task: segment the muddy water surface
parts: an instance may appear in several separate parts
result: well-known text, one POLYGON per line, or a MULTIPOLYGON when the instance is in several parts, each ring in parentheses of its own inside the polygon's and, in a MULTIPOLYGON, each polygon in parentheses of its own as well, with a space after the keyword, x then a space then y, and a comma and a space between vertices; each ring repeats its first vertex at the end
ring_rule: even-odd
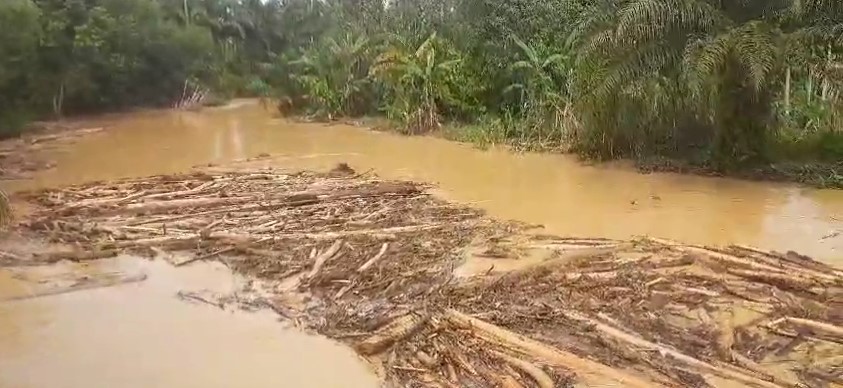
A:
POLYGON ((446 197, 487 209, 494 216, 541 224, 554 234, 619 238, 648 235, 703 244, 739 243, 780 250, 794 250, 843 266, 843 261, 843 200, 843 191, 817 190, 790 185, 667 174, 644 175, 620 166, 586 166, 567 155, 517 154, 502 150, 479 150, 469 146, 431 137, 406 137, 343 125, 301 124, 278 119, 255 103, 239 102, 230 106, 197 112, 149 112, 112 116, 90 122, 90 126, 103 126, 110 129, 88 137, 52 156, 58 167, 41 175, 34 181, 13 184, 19 188, 180 171, 195 165, 257 156, 262 153, 284 156, 275 160, 283 167, 328 168, 343 160, 359 171, 372 169, 382 176, 436 182, 446 197))
POLYGON ((303 334, 278 322, 274 314, 225 311, 203 304, 190 304, 174 297, 178 291, 211 291, 225 294, 237 289, 243 283, 219 263, 195 265, 177 270, 160 260, 152 262, 138 259, 124 258, 114 262, 104 262, 88 267, 61 266, 0 271, 0 300, 45 287, 44 280, 83 274, 94 277, 110 271, 132 274, 144 273, 149 276, 144 282, 0 304, 0 388, 161 387, 326 387, 370 388, 379 386, 377 379, 367 365, 357 358, 352 351, 326 339, 303 334))
MULTIPOLYGON (((155 111, 103 117, 85 124, 108 129, 42 155, 57 162, 57 167, 25 182, 0 182, 5 188, 15 190, 186 170, 193 166, 271 154, 273 163, 290 168, 328 168, 342 161, 361 171, 371 169, 382 176, 438 183, 443 196, 486 209, 494 216, 544 225, 551 234, 621 238, 643 234, 704 244, 742 243, 771 249, 794 250, 843 266, 843 221, 843 192, 807 189, 795 186, 666 174, 642 175, 620 166, 584 166, 569 156, 511 153, 501 149, 483 150, 435 138, 399 136, 343 125, 300 124, 279 119, 255 104, 246 102, 200 112, 155 111)), ((149 274, 145 282, 24 301, 0 302, 0 387, 270 387, 377 387, 377 382, 371 371, 346 348, 284 327, 270 315, 226 312, 204 305, 191 305, 174 298, 177 290, 230 289, 236 280, 223 268, 208 263, 177 271, 162 263, 126 259, 116 264, 105 262, 82 268, 63 269, 77 275, 117 270, 149 274)), ((0 269, 0 297, 29 293, 39 282, 21 280, 20 273, 0 269)))

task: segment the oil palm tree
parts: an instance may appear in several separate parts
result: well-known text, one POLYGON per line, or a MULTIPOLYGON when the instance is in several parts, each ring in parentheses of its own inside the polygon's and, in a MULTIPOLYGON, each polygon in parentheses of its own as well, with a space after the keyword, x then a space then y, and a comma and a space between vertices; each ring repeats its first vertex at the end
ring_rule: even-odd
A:
MULTIPOLYGON (((694 135, 708 138, 716 157, 729 161, 762 156, 774 115, 773 98, 780 93, 785 64, 790 56, 789 41, 798 34, 829 37, 842 30, 839 16, 825 18, 821 29, 804 22, 810 13, 839 14, 840 3, 821 0, 747 0, 735 2, 708 0, 619 0, 610 5, 617 10, 608 27, 596 32, 583 49, 585 56, 582 112, 606 133, 628 135, 630 131, 649 131, 655 122, 665 127, 661 134, 674 141, 690 135, 682 132, 689 128, 701 132, 694 135), (790 32, 783 28, 782 15, 791 15, 790 32), (670 100, 655 101, 660 92, 669 93, 670 100)), ((627 144, 626 152, 634 152, 636 144, 627 144)))

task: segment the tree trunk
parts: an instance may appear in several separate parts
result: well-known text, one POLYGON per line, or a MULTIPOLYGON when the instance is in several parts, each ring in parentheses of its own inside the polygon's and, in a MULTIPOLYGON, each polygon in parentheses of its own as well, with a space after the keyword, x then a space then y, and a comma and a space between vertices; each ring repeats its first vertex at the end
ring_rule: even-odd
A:
POLYGON ((788 117, 790 116, 791 108, 791 69, 789 66, 786 71, 785 88, 784 105, 785 103, 785 112, 788 117))

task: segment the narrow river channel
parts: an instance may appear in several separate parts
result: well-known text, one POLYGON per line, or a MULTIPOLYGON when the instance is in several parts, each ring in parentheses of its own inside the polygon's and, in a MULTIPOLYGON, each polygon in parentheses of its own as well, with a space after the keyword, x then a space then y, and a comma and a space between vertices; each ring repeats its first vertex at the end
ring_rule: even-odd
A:
POLYGON ((330 168, 338 162, 346 162, 359 171, 371 169, 383 177, 408 179, 436 183, 442 196, 488 210, 492 216, 545 225, 548 232, 563 235, 627 238, 641 234, 701 244, 746 244, 774 250, 792 250, 841 266, 843 261, 843 218, 843 191, 809 189, 793 185, 671 174, 641 174, 625 166, 609 165, 586 166, 569 155, 519 154, 500 149, 484 150, 432 137, 408 137, 344 125, 293 123, 280 119, 253 102, 240 101, 226 107, 194 112, 153 111, 110 116, 90 121, 89 126, 109 128, 48 156, 57 162, 57 168, 41 174, 34 180, 11 185, 16 189, 180 171, 195 165, 252 157, 262 154, 283 155, 278 164, 292 168, 330 168))
MULTIPOLYGON (((817 190, 791 185, 669 174, 641 174, 621 164, 588 166, 567 155, 515 153, 502 149, 485 150, 433 137, 408 137, 346 125, 295 123, 279 118, 252 101, 240 101, 228 106, 195 112, 149 111, 106 116, 85 120, 84 127, 105 127, 102 131, 38 155, 56 162, 56 168, 36 174, 32 180, 1 183, 13 191, 90 181, 183 171, 195 166, 271 154, 276 164, 286 168, 326 169, 344 161, 360 172, 371 170, 384 177, 436 183, 439 196, 485 209, 491 216, 543 225, 550 234, 618 238, 647 235, 700 244, 743 244, 784 251, 793 250, 842 267, 843 263, 843 191, 817 190)), ((150 276, 146 282, 31 300, 0 303, 0 387, 263 387, 377 387, 376 375, 347 348, 278 324, 272 316, 221 311, 209 306, 190 305, 174 297, 181 290, 230 288, 234 277, 222 266, 203 264, 178 270, 160 262, 123 258, 114 263, 93 263, 89 268, 63 268, 67 273, 137 270, 150 276)), ((34 269, 0 270, 0 298, 22 292, 33 284, 34 269)))

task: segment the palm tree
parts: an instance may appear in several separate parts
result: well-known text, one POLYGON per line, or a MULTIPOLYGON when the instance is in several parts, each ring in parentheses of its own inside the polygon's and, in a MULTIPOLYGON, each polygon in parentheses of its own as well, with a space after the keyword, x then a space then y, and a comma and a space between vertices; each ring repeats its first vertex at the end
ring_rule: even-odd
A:
POLYGON ((617 0, 612 5, 616 10, 608 27, 596 32, 583 49, 581 110, 584 117, 616 143, 623 143, 621 152, 634 153, 638 146, 629 131, 652 131, 653 125, 663 127, 657 135, 675 143, 689 137, 708 137, 715 157, 730 161, 740 161, 749 158, 762 158, 774 116, 774 97, 780 94, 791 48, 800 46, 787 43, 798 35, 820 35, 827 38, 843 31, 839 2, 820 0, 749 0, 729 2, 710 0, 617 0), (829 15, 819 28, 797 21, 809 13, 805 9, 829 15), (783 24, 783 15, 792 15, 790 25, 783 24), (687 127, 703 133, 683 133, 687 127))
POLYGON ((406 130, 412 133, 421 133, 433 130, 440 126, 440 107, 454 101, 452 90, 455 74, 461 61, 453 51, 447 49, 434 32, 414 50, 407 50, 408 44, 403 41, 395 42, 392 47, 379 56, 372 70, 372 74, 384 81, 389 87, 396 98, 392 106, 387 108, 391 115, 398 115, 405 124, 406 130))

